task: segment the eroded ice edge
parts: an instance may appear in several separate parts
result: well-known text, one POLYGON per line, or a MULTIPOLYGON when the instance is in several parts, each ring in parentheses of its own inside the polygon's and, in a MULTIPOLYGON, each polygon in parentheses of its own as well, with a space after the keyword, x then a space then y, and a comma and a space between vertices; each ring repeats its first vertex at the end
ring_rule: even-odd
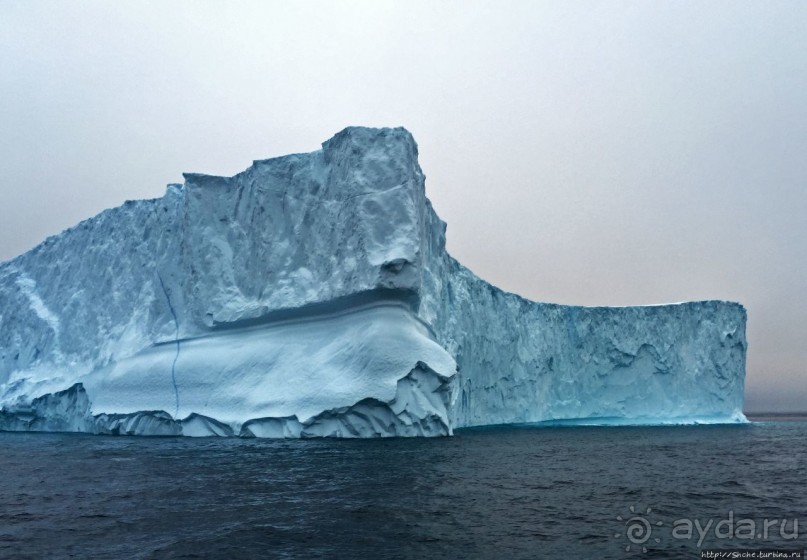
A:
POLYGON ((258 161, 234 178, 187 174, 183 185, 170 185, 163 198, 130 202, 92 217, 0 267, 0 429, 151 435, 290 437, 450 436, 455 428, 504 424, 665 424, 742 422, 746 343, 744 307, 734 302, 710 301, 643 307, 576 307, 532 302, 480 280, 445 252, 445 228, 426 197, 415 141, 405 129, 348 128, 323 144, 322 151, 258 161))

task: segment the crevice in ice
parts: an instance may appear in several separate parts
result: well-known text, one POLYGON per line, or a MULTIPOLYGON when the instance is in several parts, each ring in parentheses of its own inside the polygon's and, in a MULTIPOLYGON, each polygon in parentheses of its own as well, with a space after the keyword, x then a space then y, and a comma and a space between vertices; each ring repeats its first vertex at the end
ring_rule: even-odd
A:
MULTIPOLYGON (((419 303, 419 296, 414 290, 389 288, 375 288, 344 296, 291 308, 278 309, 265 313, 259 317, 226 322, 214 321, 211 328, 212 331, 225 331, 284 324, 319 320, 357 313, 380 304, 397 304, 410 311, 415 311, 419 303)), ((429 327, 417 317, 424 326, 429 327)))
POLYGON ((175 342, 176 350, 171 369, 171 380, 175 395, 175 409, 174 416, 178 416, 179 406, 179 393, 176 378, 176 366, 180 351, 179 327, 177 315, 172 303, 166 287, 160 274, 158 272, 157 276, 164 294, 171 314, 173 318, 175 329, 175 342))

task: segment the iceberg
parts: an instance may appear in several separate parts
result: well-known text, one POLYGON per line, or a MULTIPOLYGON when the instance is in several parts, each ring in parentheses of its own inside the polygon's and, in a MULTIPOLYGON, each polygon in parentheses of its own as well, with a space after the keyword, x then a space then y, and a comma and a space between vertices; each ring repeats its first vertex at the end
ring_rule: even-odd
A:
POLYGON ((233 178, 186 173, 184 184, 170 184, 163 198, 125 202, 44 241, 34 249, 0 265, 0 429, 167 436, 318 437, 443 436, 459 428, 499 424, 564 423, 644 424, 746 421, 742 413, 746 354, 745 309, 735 302, 707 301, 644 307, 580 307, 534 302, 501 290, 478 278, 445 252, 446 228, 427 199, 415 141, 405 129, 349 127, 322 144, 322 150, 257 161, 233 178))

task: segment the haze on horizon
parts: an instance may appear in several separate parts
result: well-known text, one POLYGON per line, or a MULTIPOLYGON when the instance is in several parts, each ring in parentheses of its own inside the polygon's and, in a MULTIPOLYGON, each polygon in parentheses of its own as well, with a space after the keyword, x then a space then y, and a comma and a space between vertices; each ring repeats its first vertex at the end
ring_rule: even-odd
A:
POLYGON ((806 411, 807 407, 807 108, 807 4, 798 1, 556 2, 174 2, 2 0, 0 14, 0 261, 14 257, 54 234, 124 200, 162 196, 167 183, 180 182, 183 170, 231 176, 257 159, 318 149, 320 143, 348 125, 407 126, 418 142, 430 200, 448 225, 448 250, 481 277, 503 288, 536 300, 585 305, 631 305, 707 299, 736 300, 747 306, 749 343, 746 411, 806 411))

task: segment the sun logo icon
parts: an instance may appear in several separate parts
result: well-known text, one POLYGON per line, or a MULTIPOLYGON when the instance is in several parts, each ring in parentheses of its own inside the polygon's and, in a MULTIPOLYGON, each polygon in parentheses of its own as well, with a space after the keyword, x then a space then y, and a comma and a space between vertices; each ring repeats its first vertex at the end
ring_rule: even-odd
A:
POLYGON ((618 515, 616 519, 624 524, 625 528, 624 533, 616 533, 614 538, 620 538, 625 535, 629 542, 625 548, 626 553, 630 551, 632 545, 641 546, 642 553, 647 553, 648 549, 645 545, 651 540, 656 543, 660 543, 661 539, 657 537, 653 537, 653 527, 660 527, 664 524, 660 521, 652 522, 649 518, 653 510, 649 506, 644 513, 638 513, 634 506, 629 506, 630 515, 626 516, 618 515))

